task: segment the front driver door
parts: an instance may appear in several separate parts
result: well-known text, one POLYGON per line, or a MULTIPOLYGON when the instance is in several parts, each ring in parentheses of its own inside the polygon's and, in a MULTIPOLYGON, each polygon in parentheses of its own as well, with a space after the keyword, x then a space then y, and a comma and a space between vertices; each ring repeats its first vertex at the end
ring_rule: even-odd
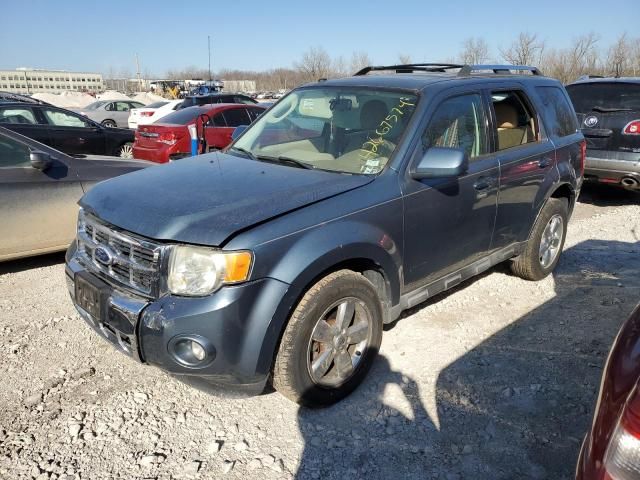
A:
POLYGON ((92 122, 81 115, 71 112, 53 107, 44 106, 40 108, 42 113, 49 126, 49 130, 53 148, 68 154, 91 154, 106 155, 105 149, 106 145, 105 139, 104 128, 92 122))
POLYGON ((0 233, 0 260, 10 258, 66 248, 74 238, 78 208, 77 202, 84 192, 74 170, 61 160, 53 158, 51 166, 44 172, 32 167, 30 161, 30 150, 28 145, 8 136, 0 134, 0 233))
POLYGON ((480 258, 488 252, 491 244, 497 206, 497 194, 499 178, 499 166, 496 157, 490 153, 486 104, 480 92, 462 91, 441 100, 434 109, 413 155, 412 162, 417 163, 428 149, 433 146, 463 149, 469 156, 469 170, 457 178, 439 178, 417 180, 407 176, 404 188, 405 241, 404 270, 406 291, 412 290, 454 272, 480 258))

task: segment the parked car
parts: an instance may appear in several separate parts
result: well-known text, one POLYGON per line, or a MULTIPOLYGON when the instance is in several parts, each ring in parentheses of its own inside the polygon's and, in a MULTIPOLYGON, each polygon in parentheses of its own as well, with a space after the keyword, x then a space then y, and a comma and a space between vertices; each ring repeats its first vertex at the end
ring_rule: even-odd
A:
POLYGON ((77 154, 119 156, 125 158, 132 158, 132 147, 134 139, 133 131, 127 129, 107 128, 77 113, 42 102, 10 101, 2 101, 0 105, 0 125, 70 155, 77 154))
POLYGON ((639 304, 622 326, 612 346, 603 374, 592 425, 583 442, 577 466, 576 480, 634 480, 640 478, 640 306, 639 304))
POLYGON ((133 152, 134 158, 148 160, 159 163, 164 163, 182 158, 191 156, 191 139, 188 126, 195 124, 200 138, 204 124, 207 151, 225 148, 231 141, 231 136, 235 128, 239 126, 248 125, 263 112, 264 108, 258 105, 228 104, 209 105, 189 107, 172 113, 163 118, 161 122, 142 126, 136 131, 133 152))
POLYGON ((127 127, 130 110, 136 108, 141 108, 145 106, 143 103, 131 100, 98 100, 81 109, 77 109, 79 113, 106 127, 127 127))
POLYGON ((500 262, 509 261, 516 276, 539 281, 551 273, 560 259, 569 219, 581 186, 585 144, 564 86, 531 67, 439 65, 427 64, 365 68, 354 77, 324 81, 297 88, 261 116, 225 150, 133 174, 95 186, 81 201, 77 242, 67 253, 66 273, 71 297, 85 321, 116 348, 145 363, 155 365, 192 384, 221 386, 228 390, 262 391, 268 381, 289 399, 311 407, 334 403, 353 391, 364 378, 378 352, 384 324, 395 321, 402 312, 500 262))
POLYGON ((182 103, 182 100, 168 100, 166 101, 156 102, 141 108, 135 108, 131 110, 128 120, 128 125, 130 129, 135 129, 139 126, 153 123, 164 117, 170 113, 178 109, 180 104, 182 103))
POLYGON ((640 78, 587 78, 567 86, 567 90, 571 98, 579 119, 587 144, 587 154, 585 166, 585 179, 615 185, 634 190, 640 190, 640 78))
POLYGON ((81 196, 97 182, 152 165, 151 163, 103 156, 69 156, 24 136, 0 126, 0 223, 2 231, 0 238, 0 261, 63 250, 67 248, 76 235, 77 203, 81 196))
POLYGON ((238 94, 233 94, 213 93, 215 94, 203 95, 194 95, 186 96, 179 108, 181 109, 193 106, 197 106, 220 103, 237 103, 249 105, 254 105, 258 103, 257 101, 246 95, 238 94))

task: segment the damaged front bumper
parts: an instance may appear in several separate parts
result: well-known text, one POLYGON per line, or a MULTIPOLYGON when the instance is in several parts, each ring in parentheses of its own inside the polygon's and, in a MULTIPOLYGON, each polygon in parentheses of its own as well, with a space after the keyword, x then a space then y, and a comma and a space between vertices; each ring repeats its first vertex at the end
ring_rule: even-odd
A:
POLYGON ((79 261, 73 245, 67 252, 66 281, 71 298, 81 316, 92 329, 121 352, 140 362, 159 367, 182 381, 201 389, 227 393, 258 394, 264 389, 271 369, 272 352, 264 352, 262 346, 275 344, 273 335, 280 334, 269 328, 277 314, 279 305, 289 288, 288 284, 269 278, 257 280, 240 285, 224 287, 208 297, 191 298, 168 295, 153 299, 141 297, 97 277, 79 261), (207 347, 207 360, 198 364, 190 364, 181 358, 179 349, 180 339, 197 339, 207 347), (89 282, 100 295, 101 308, 90 313, 79 305, 75 294, 82 289, 83 282, 89 282))

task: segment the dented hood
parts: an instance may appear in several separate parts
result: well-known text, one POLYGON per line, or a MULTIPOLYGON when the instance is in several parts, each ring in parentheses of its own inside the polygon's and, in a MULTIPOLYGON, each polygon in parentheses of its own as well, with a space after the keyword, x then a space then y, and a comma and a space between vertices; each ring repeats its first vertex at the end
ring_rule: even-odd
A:
POLYGON ((81 206, 101 219, 118 227, 152 239, 216 246, 220 246, 235 233, 288 212, 359 187, 372 181, 372 176, 342 174, 317 170, 307 170, 284 165, 261 162, 221 153, 213 153, 164 165, 156 166, 118 177, 96 185, 80 201, 81 206))

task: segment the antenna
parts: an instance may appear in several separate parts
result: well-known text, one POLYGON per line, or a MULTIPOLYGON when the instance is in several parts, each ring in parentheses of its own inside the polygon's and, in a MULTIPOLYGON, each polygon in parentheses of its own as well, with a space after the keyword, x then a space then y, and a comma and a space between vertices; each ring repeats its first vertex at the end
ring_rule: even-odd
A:
POLYGON ((135 56, 137 72, 136 74, 138 82, 138 90, 140 93, 141 89, 141 80, 139 62, 138 55, 136 52, 135 56))
POLYGON ((208 60, 209 62, 208 67, 209 79, 210 83, 212 79, 211 68, 211 54, 210 39, 210 35, 208 35, 208 60))

